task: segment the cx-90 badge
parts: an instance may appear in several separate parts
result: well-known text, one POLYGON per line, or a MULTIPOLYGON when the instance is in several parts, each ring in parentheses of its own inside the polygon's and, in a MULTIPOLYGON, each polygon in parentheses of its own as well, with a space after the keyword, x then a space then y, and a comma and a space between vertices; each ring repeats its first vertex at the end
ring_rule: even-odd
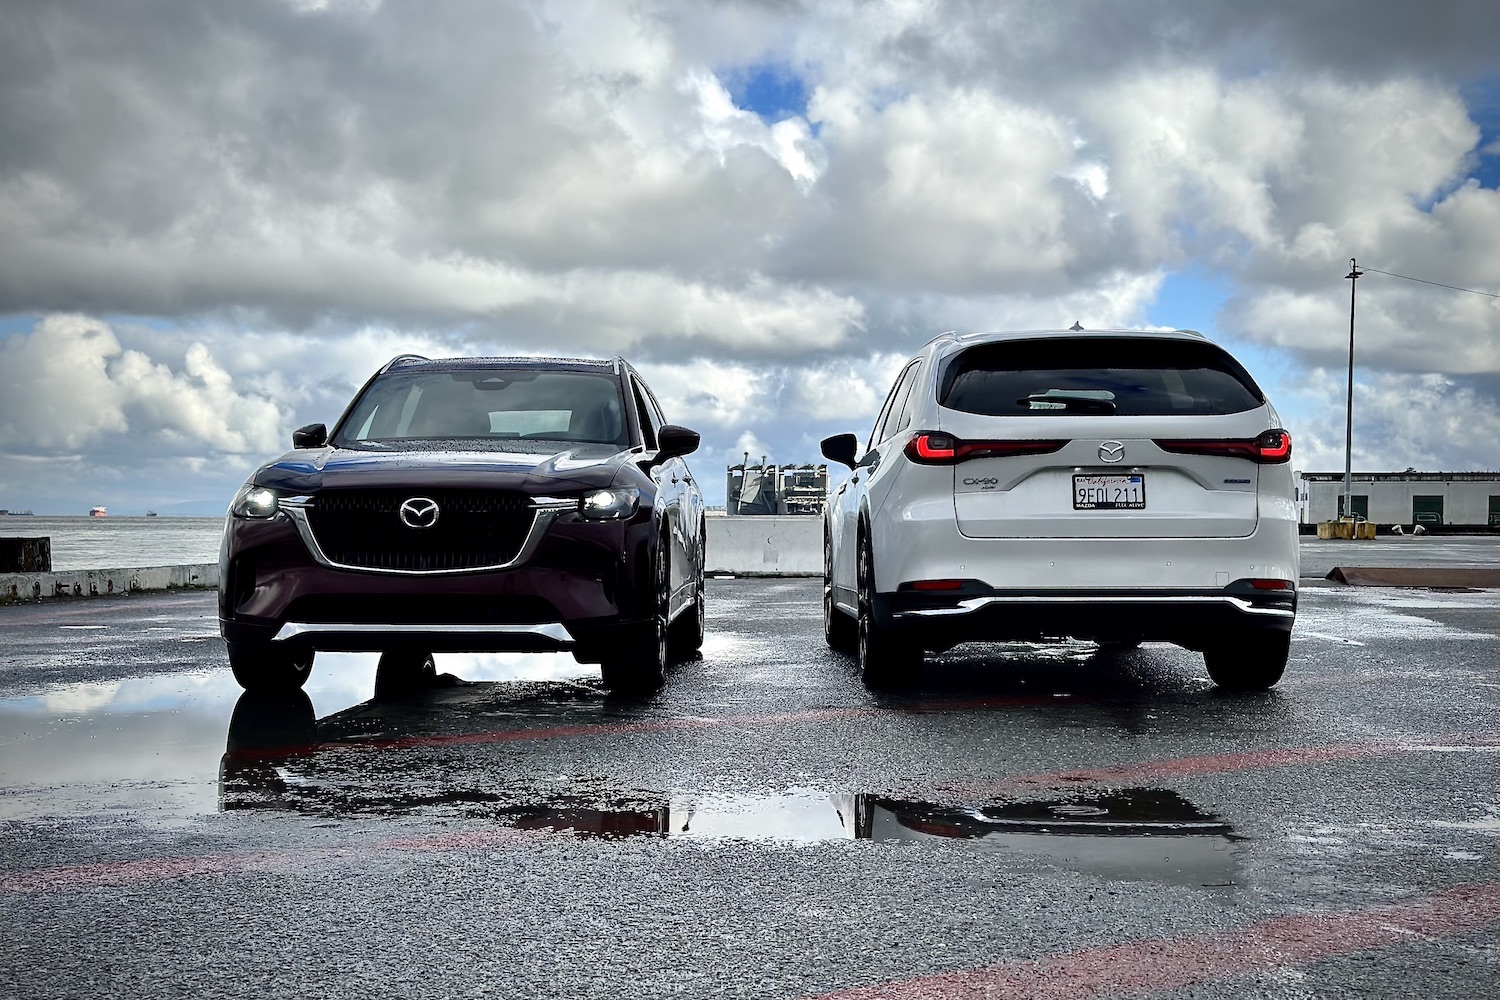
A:
POLYGON ((1101 461, 1110 464, 1119 463, 1123 458, 1123 443, 1116 441, 1105 441, 1099 446, 1098 455, 1101 461))
POLYGON ((434 500, 424 497, 413 497, 403 502, 399 509, 399 515, 402 522, 410 528, 431 528, 437 523, 439 512, 438 504, 434 500))

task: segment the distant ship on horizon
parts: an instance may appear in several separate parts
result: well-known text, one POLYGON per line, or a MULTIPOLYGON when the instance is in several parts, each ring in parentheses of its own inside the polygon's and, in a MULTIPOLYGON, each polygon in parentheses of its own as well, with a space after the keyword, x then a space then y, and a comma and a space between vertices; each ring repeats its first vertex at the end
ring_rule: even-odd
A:
POLYGON ((34 516, 34 512, 30 509, 20 510, 16 510, 0 509, 0 516, 34 516))
POLYGON ((89 513, 89 517, 103 517, 107 516, 107 507, 100 505, 90 508, 89 513))
POLYGON ((157 517, 158 513, 154 510, 147 510, 145 514, 146 517, 157 517))

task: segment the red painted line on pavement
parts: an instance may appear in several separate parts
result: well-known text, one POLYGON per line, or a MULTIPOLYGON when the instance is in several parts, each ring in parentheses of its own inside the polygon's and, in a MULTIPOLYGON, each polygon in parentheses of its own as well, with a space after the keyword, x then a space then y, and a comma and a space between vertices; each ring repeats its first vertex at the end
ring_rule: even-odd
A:
POLYGON ((1222 932, 1167 939, 1152 939, 1051 955, 1041 958, 847 989, 821 995, 814 1000, 964 1000, 1001 997, 1058 1000, 1150 993, 1183 988, 1434 937, 1450 936, 1500 925, 1500 882, 1458 886, 1411 903, 1354 911, 1276 917, 1222 932))
POLYGON ((384 750, 489 744, 524 741, 699 730, 721 727, 769 725, 803 722, 815 722, 872 715, 879 710, 867 707, 852 707, 757 715, 748 714, 712 717, 699 717, 639 722, 578 724, 567 726, 440 735, 412 736, 232 751, 229 756, 255 759, 321 752, 384 750))
POLYGON ((334 848, 301 848, 282 851, 256 851, 181 857, 151 858, 55 867, 0 874, 0 892, 29 892, 82 889, 163 881, 201 876, 218 876, 253 871, 271 872, 305 868, 309 863, 361 860, 377 850, 451 851, 504 845, 554 835, 552 831, 535 831, 501 828, 491 830, 473 831, 394 839, 334 848))
POLYGON ((1084 769, 1011 776, 989 783, 945 787, 946 794, 991 797, 1026 789, 1070 787, 1087 784, 1126 785, 1195 775, 1222 774, 1257 769, 1358 760, 1418 752, 1434 746, 1446 746, 1470 749, 1487 749, 1500 745, 1500 734, 1478 734, 1446 735, 1420 740, 1383 741, 1366 743, 1247 751, 1228 754, 1173 758, 1084 769))

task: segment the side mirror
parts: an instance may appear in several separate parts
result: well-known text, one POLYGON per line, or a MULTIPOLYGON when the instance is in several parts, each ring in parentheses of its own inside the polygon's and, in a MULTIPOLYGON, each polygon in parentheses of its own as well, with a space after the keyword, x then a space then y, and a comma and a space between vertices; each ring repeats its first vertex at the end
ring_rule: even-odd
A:
POLYGON ((299 449, 323 447, 327 442, 327 427, 322 423, 314 423, 297 429, 293 432, 292 439, 293 447, 299 449))
POLYGON ((856 457, 858 446, 858 440, 855 434, 845 433, 823 439, 821 443, 821 454, 830 460, 847 466, 852 469, 856 467, 856 457))
POLYGON ((664 424, 657 430, 658 452, 656 458, 658 463, 690 454, 700 447, 701 438, 698 432, 676 425, 664 424))

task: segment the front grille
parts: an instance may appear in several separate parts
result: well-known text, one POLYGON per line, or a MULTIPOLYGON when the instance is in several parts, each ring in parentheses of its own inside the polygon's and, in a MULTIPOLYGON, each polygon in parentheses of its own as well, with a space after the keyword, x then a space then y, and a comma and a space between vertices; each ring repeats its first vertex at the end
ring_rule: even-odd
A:
POLYGON ((308 522, 319 547, 332 563, 372 570, 434 572, 468 570, 503 565, 515 559, 537 516, 524 495, 480 490, 411 490, 329 490, 318 493, 307 510, 308 522), (417 496, 435 501, 439 508, 436 523, 428 528, 409 528, 398 515, 402 503, 417 496))

